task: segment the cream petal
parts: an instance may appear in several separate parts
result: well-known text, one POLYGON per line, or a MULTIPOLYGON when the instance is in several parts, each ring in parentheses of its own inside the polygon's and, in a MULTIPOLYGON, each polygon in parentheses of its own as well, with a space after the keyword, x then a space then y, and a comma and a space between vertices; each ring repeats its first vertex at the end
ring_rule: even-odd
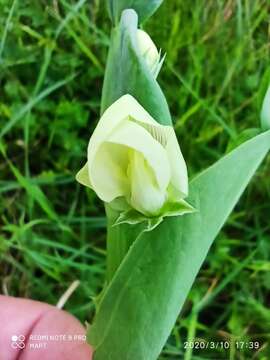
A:
POLYGON ((170 167, 166 152, 162 145, 151 136, 144 128, 137 124, 131 121, 127 120, 113 132, 110 136, 107 141, 118 144, 124 145, 141 153, 152 169, 156 180, 157 184, 161 190, 165 190, 169 184, 171 175, 170 172, 170 167))
POLYGON ((129 186, 127 174, 128 162, 128 155, 127 148, 121 145, 105 142, 99 148, 89 170, 91 175, 91 179, 92 187, 101 199, 106 202, 112 202, 115 198, 128 195, 129 191, 129 186))
POLYGON ((87 187, 88 187, 92 188, 89 177, 88 166, 88 162, 86 162, 86 163, 82 168, 76 175, 76 180, 81 184, 87 187))
POLYGON ((92 162, 99 147, 108 137, 121 123, 129 118, 136 119, 137 122, 144 124, 155 125, 161 127, 150 115, 137 101, 135 98, 128 94, 126 94, 120 98, 109 107, 104 113, 98 123, 90 139, 88 146, 88 161, 90 165, 92 162))
POLYGON ((149 35, 144 31, 138 28, 137 33, 138 45, 141 53, 151 71, 155 70, 156 67, 159 62, 160 58, 160 54, 157 49, 157 48, 149 35))
POLYGON ((173 128, 171 127, 169 130, 167 141, 166 149, 168 154, 168 158, 170 162, 171 170, 171 183, 175 189, 181 193, 183 198, 188 195, 188 176, 186 164, 179 145, 173 128))
MULTIPOLYGON (((107 109, 102 116, 89 142, 88 149, 88 179, 86 169, 83 168, 78 174, 77 177, 80 182, 87 186, 91 186, 102 200, 109 202, 120 196, 130 196, 130 184, 127 176, 128 158, 128 149, 132 149, 137 152, 146 160, 149 167, 153 171, 155 182, 149 195, 151 202, 163 203, 163 195, 169 184, 178 192, 180 198, 184 198, 188 192, 188 181, 186 165, 179 146, 177 140, 173 127, 160 125, 148 113, 133 97, 127 94, 123 96, 107 109)), ((152 208, 157 208, 157 205, 148 205, 152 208)), ((146 198, 146 194, 141 196, 146 198)), ((134 202, 134 194, 132 198, 134 202)))
POLYGON ((135 99, 135 98, 128 94, 126 94, 120 98, 109 107, 104 113, 98 123, 94 131, 89 143, 88 152, 94 153, 99 144, 106 140, 110 133, 124 120, 131 116, 140 121, 147 123, 158 124, 139 103, 135 99))
POLYGON ((131 185, 131 194, 130 203, 133 208, 147 216, 154 216, 158 215, 160 210, 164 204, 166 200, 166 192, 159 189, 156 184, 155 178, 153 172, 148 163, 140 152, 130 150, 130 160, 129 173, 131 185))
POLYGON ((165 126, 157 124, 153 124, 143 123, 132 119, 132 121, 142 126, 150 133, 153 138, 157 141, 165 148, 168 140, 168 135, 169 137, 170 133, 171 126, 165 126))

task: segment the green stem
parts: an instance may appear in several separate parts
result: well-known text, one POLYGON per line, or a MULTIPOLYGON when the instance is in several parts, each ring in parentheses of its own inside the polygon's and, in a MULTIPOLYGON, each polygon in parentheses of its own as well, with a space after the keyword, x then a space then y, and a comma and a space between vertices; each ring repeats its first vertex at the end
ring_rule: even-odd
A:
POLYGON ((126 224, 114 226, 114 224, 119 215, 119 213, 111 208, 108 204, 106 207, 106 212, 108 221, 107 226, 107 281, 110 282, 121 263, 128 251, 130 247, 144 228, 144 226, 140 224, 138 225, 130 225, 126 224))

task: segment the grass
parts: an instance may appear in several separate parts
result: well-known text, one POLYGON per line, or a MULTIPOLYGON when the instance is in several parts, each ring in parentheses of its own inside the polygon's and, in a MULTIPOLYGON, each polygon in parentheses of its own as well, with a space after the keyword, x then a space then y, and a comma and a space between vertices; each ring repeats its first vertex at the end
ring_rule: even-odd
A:
MULTIPOLYGON (((0 0, 0 152, 0 271, 2 292, 17 296, 27 297, 55 304, 73 281, 80 279, 80 285, 66 305, 66 309, 81 319, 91 322, 94 312, 93 298, 102 288, 105 266, 105 220, 103 206, 93 193, 75 183, 74 175, 84 162, 88 139, 98 119, 102 83, 108 48, 110 23, 101 1, 23 1, 0 0)), ((191 3, 183 0, 165 0, 161 8, 144 27, 167 55, 159 81, 166 94, 174 119, 177 133, 191 176, 213 163, 225 153, 256 132, 259 122, 259 110, 266 84, 270 77, 269 58, 269 5, 267 0, 195 0, 191 3)), ((159 359, 222 359, 238 360, 256 359, 265 360, 270 358, 270 312, 269 308, 270 284, 270 182, 269 157, 261 167, 214 244, 198 276, 181 315, 159 359), (228 341, 233 345, 228 349, 184 349, 186 340, 228 341), (260 349, 236 349, 236 341, 259 341, 260 349)))

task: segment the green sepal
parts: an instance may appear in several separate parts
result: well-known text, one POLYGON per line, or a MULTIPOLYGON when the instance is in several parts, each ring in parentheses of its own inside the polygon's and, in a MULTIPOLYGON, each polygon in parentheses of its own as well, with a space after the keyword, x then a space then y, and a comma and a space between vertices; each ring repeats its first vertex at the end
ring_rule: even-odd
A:
POLYGON ((176 201, 167 202, 163 207, 158 215, 153 217, 149 217, 131 208, 125 211, 121 212, 119 216, 116 220, 113 226, 117 226, 123 224, 136 225, 140 223, 146 222, 147 224, 145 231, 150 231, 154 229, 162 222, 165 217, 181 216, 190 213, 196 212, 196 209, 184 200, 180 200, 176 201))

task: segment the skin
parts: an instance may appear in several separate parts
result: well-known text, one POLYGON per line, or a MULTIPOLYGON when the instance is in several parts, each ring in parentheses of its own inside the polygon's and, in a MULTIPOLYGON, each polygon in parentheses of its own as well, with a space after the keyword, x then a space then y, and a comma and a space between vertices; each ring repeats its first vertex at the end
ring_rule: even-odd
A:
POLYGON ((35 301, 4 296, 0 296, 0 359, 7 360, 53 360, 72 360, 76 359, 85 360, 92 360, 92 351, 89 345, 83 340, 62 341, 30 340, 29 335, 58 335, 63 334, 75 336, 73 335, 85 335, 85 329, 78 320, 66 312, 58 309, 56 307, 43 303, 35 301), (13 350, 11 337, 15 335, 21 335, 25 335, 25 348, 21 350, 17 348, 13 350), (30 344, 39 344, 46 343, 46 348, 42 348, 36 349, 30 348, 30 344))

